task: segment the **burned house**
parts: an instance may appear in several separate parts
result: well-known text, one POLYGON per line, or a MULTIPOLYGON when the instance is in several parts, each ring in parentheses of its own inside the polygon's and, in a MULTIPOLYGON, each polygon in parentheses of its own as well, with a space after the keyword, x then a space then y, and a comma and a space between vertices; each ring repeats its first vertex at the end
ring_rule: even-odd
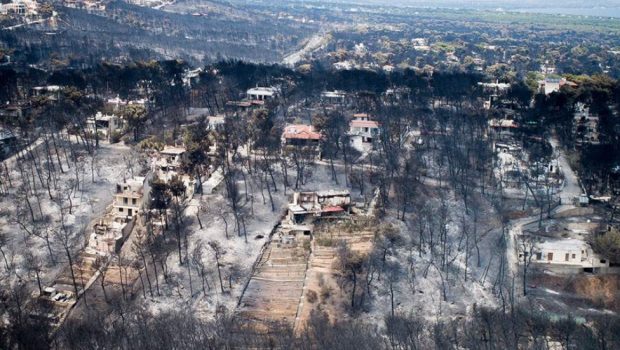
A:
POLYGON ((346 99, 346 93, 343 91, 336 90, 332 91, 323 91, 321 94, 321 101, 328 104, 341 104, 345 103, 346 99))
POLYGON ((369 150, 372 146, 374 141, 379 137, 380 131, 380 126, 378 122, 370 120, 363 120, 355 119, 350 122, 348 135, 349 134, 351 145, 360 152, 364 152, 369 150))
POLYGON ((95 254, 104 255, 114 254, 119 252, 123 244, 131 232, 132 231, 135 220, 125 222, 121 219, 114 217, 114 213, 106 216, 93 225, 93 231, 90 235, 87 249, 92 250, 95 254))
POLYGON ((87 128, 90 132, 95 133, 100 133, 105 138, 109 141, 114 133, 122 128, 122 121, 117 115, 111 114, 105 114, 98 112, 94 116, 87 118, 87 128))
POLYGON ((489 127, 496 132, 511 132, 519 128, 519 126, 515 120, 509 119, 492 119, 488 121, 488 123, 489 127))
POLYGON ((177 178, 181 180, 185 186, 186 191, 185 195, 191 197, 197 189, 199 184, 194 177, 184 171, 184 166, 188 161, 189 154, 184 147, 174 146, 165 146, 165 148, 156 155, 152 160, 152 167, 154 176, 159 179, 167 183, 174 178, 177 178))
POLYGON ((340 191, 332 190, 330 191, 306 192, 294 192, 292 201, 288 207, 288 218, 292 224, 299 225, 310 223, 317 219, 321 219, 340 218, 347 215, 350 211, 351 205, 351 201, 350 192, 346 190, 340 191))
POLYGON ((182 167, 183 163, 187 161, 188 155, 187 151, 184 147, 170 146, 165 146, 163 150, 160 151, 157 158, 155 159, 154 164, 157 171, 161 173, 175 172, 180 172, 182 167))
POLYGON ((253 101, 267 101, 272 99, 277 96, 277 89, 272 87, 256 87, 247 90, 246 95, 248 100, 253 101))
POLYGON ((516 143, 514 142, 494 142, 493 146, 496 153, 505 153, 514 155, 518 155, 523 152, 522 151, 522 147, 516 143))
POLYGON ((123 183, 118 183, 116 186, 116 191, 114 195, 113 207, 113 211, 116 217, 119 217, 127 221, 131 220, 136 215, 142 210, 142 205, 144 198, 144 191, 145 177, 134 177, 134 178, 127 180, 123 183))
POLYGON ((12 154, 17 151, 18 145, 18 141, 16 136, 9 130, 4 129, 0 128, 0 160, 4 159, 8 157, 12 154))
POLYGON ((590 113, 590 108, 581 103, 577 103, 576 110, 574 116, 573 130, 576 146, 589 145, 596 145, 600 144, 599 131, 599 116, 590 113))
POLYGON ((60 97, 60 95, 64 88, 62 86, 54 85, 48 85, 46 86, 39 86, 31 88, 31 96, 34 97, 46 98, 49 100, 58 100, 60 97))
POLYGON ((6 123, 13 122, 22 118, 23 118, 25 113, 29 108, 28 106, 16 105, 12 104, 8 104, 0 108, 0 121, 6 123))
POLYGON ((322 136, 320 132, 315 131, 314 127, 311 125, 296 124, 286 125, 282 134, 281 141, 283 146, 287 146, 308 147, 318 149, 322 136))

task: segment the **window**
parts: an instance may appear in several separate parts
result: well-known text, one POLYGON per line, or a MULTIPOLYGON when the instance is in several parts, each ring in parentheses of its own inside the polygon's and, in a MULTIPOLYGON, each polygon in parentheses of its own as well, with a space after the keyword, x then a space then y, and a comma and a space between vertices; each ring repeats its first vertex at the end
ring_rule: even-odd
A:
POLYGON ((572 259, 576 259, 576 254, 572 254, 572 259))
POLYGON ((128 204, 128 198, 123 198, 123 200, 124 204, 128 204))
POLYGON ((134 197, 132 200, 132 204, 134 205, 138 202, 137 201, 134 197))
POLYGON ((119 208, 119 212, 124 212, 124 208, 119 208))
POLYGON ((548 261, 552 261, 553 259, 553 253, 551 252, 547 254, 547 259, 548 261))
POLYGON ((600 262, 600 263, 605 264, 606 262, 606 260, 605 259, 601 259, 600 262))
POLYGON ((569 261, 569 253, 566 253, 565 256, 565 261, 569 261))
POLYGON ((543 253, 540 252, 536 253, 536 260, 542 260, 542 254, 543 253))

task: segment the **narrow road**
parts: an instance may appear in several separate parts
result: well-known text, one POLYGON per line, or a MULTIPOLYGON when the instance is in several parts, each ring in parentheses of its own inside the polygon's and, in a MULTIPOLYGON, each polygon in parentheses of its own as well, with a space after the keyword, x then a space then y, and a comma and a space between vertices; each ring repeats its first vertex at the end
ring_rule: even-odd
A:
POLYGON ((20 156, 24 156, 26 154, 31 150, 35 150, 37 148, 44 142, 45 136, 41 136, 35 140, 26 147, 10 157, 2 161, 8 168, 12 168, 20 156))
MULTIPOLYGON (((561 204, 552 210, 553 215, 575 208, 571 201, 575 196, 579 196, 582 192, 578 177, 572 169, 567 159, 564 151, 559 144, 559 142, 554 135, 549 141, 555 151, 553 152, 558 154, 558 161, 565 180, 562 188, 559 190, 558 195, 561 199, 561 204)), ((515 286, 522 286, 522 276, 520 276, 518 250, 516 240, 518 236, 522 235, 523 227, 539 220, 538 214, 529 217, 513 220, 509 223, 508 230, 508 235, 506 245, 506 251, 509 271, 509 275, 515 277, 515 286)))
POLYGON ((282 64, 291 67, 300 61, 307 55, 317 50, 328 43, 328 39, 326 31, 322 31, 318 33, 311 37, 303 47, 297 51, 290 54, 283 59, 282 64))
POLYGON ((570 166, 565 153, 561 146, 560 146, 556 136, 552 136, 549 141, 555 151, 553 152, 558 154, 558 162, 561 170, 564 176, 564 184, 560 194, 562 204, 572 203, 572 199, 582 194, 583 192, 577 176, 570 166))

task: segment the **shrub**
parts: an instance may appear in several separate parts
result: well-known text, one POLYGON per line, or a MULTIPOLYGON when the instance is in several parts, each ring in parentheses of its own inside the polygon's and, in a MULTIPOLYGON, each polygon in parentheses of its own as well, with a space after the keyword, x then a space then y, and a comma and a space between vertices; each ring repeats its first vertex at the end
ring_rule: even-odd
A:
POLYGON ((327 247, 331 247, 334 245, 334 241, 332 238, 326 237, 317 238, 317 240, 316 241, 318 245, 327 247))
POLYGON ((329 299, 331 295, 332 289, 326 285, 323 285, 320 292, 320 296, 323 303, 324 302, 328 299, 329 299))
POLYGON ((310 303, 314 303, 318 300, 318 296, 316 292, 313 290, 308 290, 306 294, 306 300, 310 303))
POLYGON ((121 140, 122 134, 122 133, 118 131, 115 131, 111 133, 110 138, 110 143, 114 144, 119 142, 121 140))

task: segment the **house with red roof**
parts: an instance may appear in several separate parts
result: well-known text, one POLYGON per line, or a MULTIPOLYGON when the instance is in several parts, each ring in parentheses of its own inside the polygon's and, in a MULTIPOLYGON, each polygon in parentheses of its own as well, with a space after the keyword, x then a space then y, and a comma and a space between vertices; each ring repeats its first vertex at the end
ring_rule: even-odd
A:
POLYGON ((282 145, 285 146, 298 146, 303 147, 307 146, 312 147, 318 147, 322 136, 320 132, 316 131, 312 125, 296 124, 290 124, 285 127, 281 137, 282 145))
POLYGON ((376 121, 371 120, 368 118, 355 118, 350 122, 349 129, 349 136, 351 141, 351 145, 360 152, 368 151, 372 146, 373 141, 377 139, 380 133, 380 124, 376 121))
POLYGON ((294 192, 292 201, 288 207, 288 217, 291 223, 296 225, 306 224, 317 219, 323 219, 338 218, 349 213, 351 205, 350 191, 345 190, 328 190, 330 191, 307 192, 294 192))

